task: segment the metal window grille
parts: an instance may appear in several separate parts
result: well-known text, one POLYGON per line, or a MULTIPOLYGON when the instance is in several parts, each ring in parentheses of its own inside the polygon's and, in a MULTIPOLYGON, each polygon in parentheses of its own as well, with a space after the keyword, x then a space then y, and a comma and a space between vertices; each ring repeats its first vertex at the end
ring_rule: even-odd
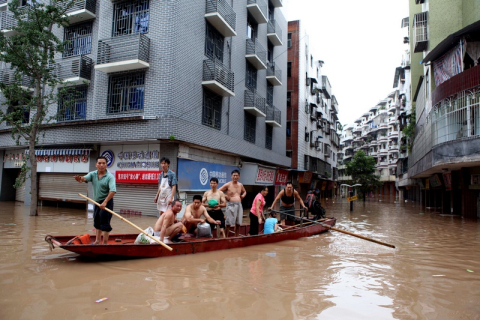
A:
POLYGON ((273 85, 268 84, 267 87, 267 103, 271 105, 273 105, 273 94, 274 90, 273 85))
POLYGON ((274 76, 278 79, 281 80, 281 71, 274 62, 267 64, 267 76, 274 76))
POLYGON ((292 33, 288 33, 288 36, 287 47, 290 48, 292 47, 292 33))
POLYGON ((90 54, 92 45, 92 22, 88 23, 77 25, 70 27, 66 27, 64 30, 64 41, 66 42, 64 48, 63 57, 70 57, 79 55, 90 54))
POLYGON ((269 126, 266 126, 266 141, 265 148, 271 150, 272 150, 273 140, 273 127, 269 126))
POLYGON ((252 55, 252 54, 256 55, 261 62, 266 65, 267 53, 267 52, 264 48, 259 42, 258 40, 252 39, 247 39, 246 42, 246 54, 248 55, 252 55))
POLYGON ((108 111, 107 109, 108 114, 126 113, 133 112, 142 112, 144 107, 145 79, 145 72, 137 72, 139 73, 127 74, 123 74, 111 76, 109 80, 108 111))
POLYGON ((249 113, 245 113, 244 130, 244 140, 249 141, 247 142, 255 143, 256 133, 256 117, 253 115, 249 113))
POLYGON ((245 79, 246 83, 246 87, 254 91, 257 87, 257 71, 255 67, 249 63, 247 61, 246 66, 246 75, 245 79))
POLYGON ((72 88, 67 88, 65 93, 61 94, 60 97, 58 106, 57 121, 59 122, 81 120, 86 120, 87 100, 87 94, 88 86, 80 86, 72 88))
POLYGON ((202 122, 204 125, 212 127, 216 129, 221 129, 221 124, 222 102, 222 97, 211 92, 207 90, 204 90, 203 101, 203 107, 202 122))
POLYGON ((274 121, 279 124, 281 124, 281 111, 278 109, 276 107, 267 105, 267 109, 266 118, 267 121, 274 121))
POLYGON ((135 0, 131 1, 126 1, 114 4, 113 28, 112 33, 113 37, 130 34, 139 33, 148 33, 149 29, 149 0, 135 0))
POLYGON ((223 62, 224 50, 224 37, 213 27, 208 22, 206 28, 205 51, 205 55, 213 60, 218 60, 223 62))
POLYGON ((121 37, 115 37, 98 41, 97 64, 103 64, 128 60, 137 59, 141 60, 145 62, 149 62, 150 39, 146 35, 140 34, 134 34, 130 35, 126 35, 121 37))
POLYGON ((236 24, 236 14, 231 6, 224 0, 206 0, 206 13, 218 12, 224 19, 232 28, 234 30, 235 30, 236 24))

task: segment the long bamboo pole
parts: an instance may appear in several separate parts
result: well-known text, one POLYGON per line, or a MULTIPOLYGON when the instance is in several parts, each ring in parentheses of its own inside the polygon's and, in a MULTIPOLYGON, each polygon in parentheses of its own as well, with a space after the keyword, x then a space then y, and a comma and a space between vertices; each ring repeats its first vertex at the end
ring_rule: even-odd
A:
MULTIPOLYGON (((390 244, 386 243, 370 238, 360 235, 347 231, 336 228, 323 223, 318 222, 304 218, 301 218, 304 220, 315 223, 319 224, 329 229, 340 232, 346 234, 363 239, 369 241, 386 246, 391 248, 395 248, 395 246, 390 244)), ((281 213, 294 217, 296 216, 289 214, 285 212, 281 213)), ((275 212, 280 213, 279 211, 275 211, 275 212)))
MULTIPOLYGON (((161 241, 155 238, 147 233, 136 225, 121 216, 113 211, 107 208, 104 209, 117 217, 123 221, 129 224, 151 239, 155 241, 170 251, 174 250, 172 248, 161 241)), ((84 198, 93 203, 99 207, 100 207, 100 204, 84 195, 79 193, 78 195, 84 198)))

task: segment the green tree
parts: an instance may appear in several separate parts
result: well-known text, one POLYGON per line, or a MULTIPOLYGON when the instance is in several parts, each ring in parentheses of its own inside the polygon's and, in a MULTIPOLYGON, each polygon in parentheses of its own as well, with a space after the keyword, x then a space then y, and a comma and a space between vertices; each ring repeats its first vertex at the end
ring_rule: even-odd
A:
POLYGON ((0 31, 0 60, 9 66, 4 71, 8 76, 9 81, 2 80, 0 88, 5 100, 4 107, 0 109, 0 123, 6 122, 11 128, 11 134, 17 145, 28 145, 29 155, 22 168, 20 176, 15 183, 15 187, 22 185, 27 177, 31 176, 31 200, 30 215, 37 215, 37 200, 38 196, 37 183, 37 163, 35 155, 35 146, 38 142, 39 137, 45 127, 52 120, 56 119, 58 98, 68 89, 59 89, 58 85, 62 81, 56 76, 55 67, 55 54, 63 52, 64 42, 57 38, 53 32, 53 27, 61 27, 68 24, 68 19, 66 13, 74 4, 74 0, 13 0, 8 4, 7 18, 12 26, 9 36, 0 31))
POLYGON ((364 196, 364 202, 365 200, 365 195, 376 187, 381 185, 380 176, 375 175, 375 168, 376 162, 374 158, 370 156, 366 156, 364 151, 361 150, 356 152, 353 158, 350 162, 346 164, 346 173, 352 177, 353 184, 361 184, 360 190, 364 196))

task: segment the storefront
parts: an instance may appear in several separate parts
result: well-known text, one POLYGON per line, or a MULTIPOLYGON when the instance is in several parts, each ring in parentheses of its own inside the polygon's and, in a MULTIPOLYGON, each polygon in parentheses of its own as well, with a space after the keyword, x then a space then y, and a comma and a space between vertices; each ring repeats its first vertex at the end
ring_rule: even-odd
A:
POLYGON ((101 146, 100 151, 100 155, 107 157, 107 170, 115 176, 117 192, 114 198, 114 211, 120 214, 132 214, 157 216, 158 212, 155 203, 153 202, 158 189, 158 181, 161 173, 160 162, 160 146, 157 142, 153 144, 121 145, 101 146))
POLYGON ((16 149, 14 150, 5 150, 3 158, 3 162, 1 196, 1 200, 6 201, 17 201, 24 202, 26 193, 25 188, 25 184, 17 188, 12 187, 15 185, 16 180, 20 173, 23 163, 26 159, 25 154, 25 149, 16 149))
POLYGON ((277 171, 276 167, 269 167, 253 163, 243 163, 241 170, 241 175, 240 180, 244 185, 247 192, 247 196, 243 199, 242 204, 244 210, 251 208, 254 199, 264 186, 269 186, 269 192, 266 198, 266 205, 270 205, 273 201, 276 194, 274 185, 277 171))
POLYGON ((88 194, 88 185, 77 183, 73 178, 74 175, 84 175, 89 172, 90 160, 90 156, 91 148, 64 148, 60 149, 41 149, 35 150, 35 154, 37 162, 38 182, 38 199, 41 201, 55 201, 79 203, 85 203, 85 199, 81 198, 77 193, 88 194))
POLYGON ((203 196, 204 192, 210 189, 210 179, 215 176, 219 181, 218 187, 220 187, 231 180, 231 172, 234 170, 240 170, 238 167, 229 165, 196 161, 185 159, 178 159, 178 187, 181 200, 185 200, 187 204, 192 202, 193 196, 197 194, 203 196))

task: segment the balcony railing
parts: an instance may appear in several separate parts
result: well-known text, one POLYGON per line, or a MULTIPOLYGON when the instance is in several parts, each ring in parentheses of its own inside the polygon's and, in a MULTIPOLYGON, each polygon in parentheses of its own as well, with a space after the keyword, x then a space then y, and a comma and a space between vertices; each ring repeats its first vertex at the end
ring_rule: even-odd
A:
POLYGON ((266 77, 269 82, 273 85, 275 86, 279 86, 282 85, 281 80, 282 73, 280 69, 276 66, 274 62, 267 64, 267 75, 266 77))
POLYGON ((70 85, 76 85, 89 83, 91 79, 91 74, 93 63, 92 59, 86 56, 78 56, 73 58, 67 59, 62 59, 56 62, 56 74, 59 79, 63 80, 65 84, 70 85))
POLYGON ((267 58, 266 51, 260 43, 251 39, 247 39, 246 42, 246 56, 245 56, 248 61, 258 69, 266 69, 267 67, 266 56, 267 58))
POLYGON ((267 23, 267 3, 263 0, 247 0, 247 9, 259 25, 260 24, 267 23))
POLYGON ((281 111, 276 108, 277 107, 267 105, 266 122, 265 120, 266 123, 276 127, 281 127, 281 111))
POLYGON ((427 49, 428 41, 428 12, 423 12, 418 14, 415 14, 414 19, 413 25, 414 47, 414 52, 416 53, 421 52, 427 49))
POLYGON ((328 76, 322 76, 322 90, 326 97, 329 99, 331 98, 331 86, 327 77, 328 76))
POLYGON ((244 95, 244 110, 258 117, 265 117, 266 115, 266 99, 262 97, 255 92, 249 90, 245 90, 244 95))
POLYGON ((15 70, 8 68, 1 68, 0 71, 0 82, 5 84, 6 85, 11 85, 15 83, 19 83, 17 84, 24 89, 32 88, 33 87, 32 82, 32 78, 31 78, 27 76, 21 76, 21 78, 19 81, 15 74, 15 70))
POLYGON ((150 40, 145 34, 132 34, 130 35, 125 35, 102 40, 99 40, 98 46, 97 63, 94 69, 107 73, 140 69, 149 68, 149 58, 150 40))
POLYGON ((281 46, 282 44, 282 30, 276 21, 277 20, 269 20, 267 26, 267 36, 271 43, 275 46, 281 46))
MULTIPOLYGON (((96 18, 96 0, 78 0, 74 2, 73 6, 66 11, 67 16, 70 24, 76 23, 89 20, 96 18)), ((59 3, 60 6, 66 6, 67 3, 59 3)))
POLYGON ((219 61, 217 60, 204 60, 203 65, 203 78, 202 85, 206 87, 220 95, 226 97, 231 96, 235 96, 234 91, 234 73, 219 61))
POLYGON ((14 17, 12 13, 7 11, 1 11, 0 14, 0 29, 4 34, 6 36, 14 34, 14 32, 15 31, 11 30, 17 26, 17 21, 14 17))
POLYGON ((206 0, 206 11, 205 18, 225 37, 231 37, 237 35, 235 31, 236 25, 236 14, 231 6, 224 0, 206 0))

